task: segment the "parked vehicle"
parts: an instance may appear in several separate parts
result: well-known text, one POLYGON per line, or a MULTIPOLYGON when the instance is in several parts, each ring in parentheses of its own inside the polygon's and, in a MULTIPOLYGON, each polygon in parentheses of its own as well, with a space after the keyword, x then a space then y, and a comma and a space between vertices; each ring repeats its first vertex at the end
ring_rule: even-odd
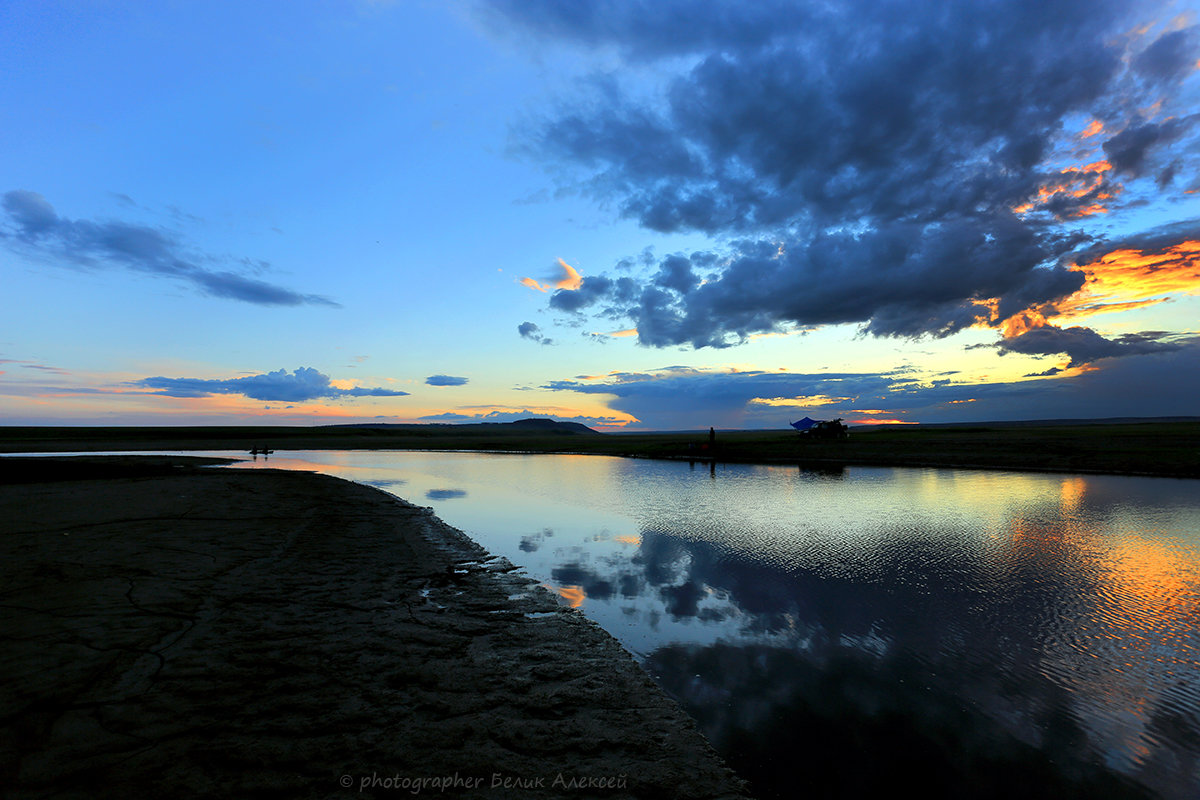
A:
POLYGON ((803 421, 791 424, 798 430, 800 435, 807 438, 830 439, 848 439, 848 428, 840 419, 821 421, 812 420, 806 417, 803 421))

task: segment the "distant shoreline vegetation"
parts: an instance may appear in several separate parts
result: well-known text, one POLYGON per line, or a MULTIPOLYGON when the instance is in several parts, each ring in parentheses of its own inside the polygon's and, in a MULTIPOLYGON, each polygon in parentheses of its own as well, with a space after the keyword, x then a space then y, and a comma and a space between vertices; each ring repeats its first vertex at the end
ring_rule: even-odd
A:
POLYGON ((784 464, 824 470, 855 466, 964 468, 1116 474, 1200 478, 1200 417, 1097 420, 1050 420, 930 425, 868 426, 853 428, 847 440, 809 440, 790 430, 718 431, 710 448, 707 431, 602 434, 578 423, 536 419, 507 423, 442 424, 361 424, 302 427, 280 426, 132 426, 128 427, 0 426, 0 453, 215 450, 245 451, 266 446, 282 456, 289 450, 462 450, 492 452, 581 454, 732 463, 784 464))

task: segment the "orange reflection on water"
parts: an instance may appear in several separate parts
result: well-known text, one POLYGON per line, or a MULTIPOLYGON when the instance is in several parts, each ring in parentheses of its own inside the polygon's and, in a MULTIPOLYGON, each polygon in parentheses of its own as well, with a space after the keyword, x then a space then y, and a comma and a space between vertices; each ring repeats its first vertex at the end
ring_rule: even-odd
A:
POLYGON ((573 585, 556 586, 546 583, 541 584, 565 600, 570 608, 576 609, 581 607, 586 597, 583 586, 573 585))
MULTIPOLYGON (((1071 574, 1092 584, 1092 602, 1083 611, 1089 620, 1081 629, 1090 632, 1081 644, 1084 652, 1120 650, 1123 655, 1118 671, 1129 673, 1134 681, 1145 670, 1155 670, 1167 665, 1195 664, 1199 655, 1189 637, 1200 614, 1200 552, 1178 540, 1155 538, 1121 528, 1118 520, 1108 520, 1103 527, 1081 522, 1085 519, 1099 520, 1095 515, 1078 515, 1090 487, 1087 477, 1064 478, 1059 485, 1059 513, 1044 516, 1056 522, 1042 522, 1040 513, 1034 517, 1018 516, 1008 521, 1009 566, 1032 566, 1049 581, 1059 574, 1071 574)), ((1132 693, 1127 685, 1119 693, 1132 693)))
POLYGON ((1125 633, 1124 649, 1135 651, 1149 651, 1146 656, 1152 660, 1161 660, 1159 646, 1170 643, 1179 636, 1179 632, 1191 630, 1200 615, 1200 601, 1197 597, 1200 575, 1196 569, 1197 557, 1195 553, 1185 553, 1163 541, 1130 535, 1117 544, 1105 562, 1105 580, 1101 590, 1111 609, 1111 624, 1125 633))
POLYGON ((1060 513, 1066 516, 1078 511, 1087 489, 1087 479, 1080 477, 1067 478, 1062 481, 1060 492, 1060 513))

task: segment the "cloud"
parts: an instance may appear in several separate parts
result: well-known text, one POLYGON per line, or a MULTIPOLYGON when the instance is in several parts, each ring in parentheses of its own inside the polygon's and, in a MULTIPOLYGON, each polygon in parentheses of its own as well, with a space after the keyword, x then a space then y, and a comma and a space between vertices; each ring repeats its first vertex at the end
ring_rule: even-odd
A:
POLYGON ((551 288, 566 290, 578 289, 582 279, 576 269, 560 258, 556 262, 556 266, 551 275, 542 283, 530 277, 519 278, 519 283, 537 291, 545 293, 551 288))
POLYGON ((1039 304, 1030 300, 1022 311, 1006 318, 1002 326, 1003 338, 995 344, 1000 353, 1015 352, 1034 354, 1066 353, 1071 358, 1069 366, 1078 367, 1100 359, 1175 349, 1186 337, 1161 331, 1126 334, 1114 339, 1106 339, 1092 329, 1080 326, 1062 327, 1061 322, 1082 319, 1096 314, 1137 308, 1170 301, 1176 295, 1195 294, 1200 288, 1200 226, 1194 220, 1153 230, 1128 239, 1109 240, 1098 246, 1080 251, 1074 258, 1077 270, 1085 276, 1085 284, 1079 291, 1060 301, 1039 304))
POLYGON ((460 377, 444 375, 431 375, 424 380, 427 385, 440 387, 445 386, 461 386, 467 384, 469 379, 465 377, 460 377))
POLYGON ((1131 125, 1105 142, 1103 148, 1116 173, 1123 173, 1136 177, 1144 173, 1151 164, 1149 157, 1152 151, 1175 141, 1194 126, 1196 119, 1196 114, 1182 119, 1170 119, 1160 123, 1143 123, 1131 125))
POLYGON ((239 394, 255 400, 289 402, 304 402, 323 398, 338 399, 362 397, 392 397, 407 396, 408 392, 378 388, 357 388, 343 389, 333 386, 328 376, 310 367, 300 367, 290 373, 283 369, 263 374, 227 379, 148 377, 131 383, 130 385, 151 390, 155 394, 183 398, 197 398, 220 394, 239 394))
POLYGON ((0 358, 0 364, 13 364, 18 365, 24 369, 28 369, 56 374, 56 375, 65 376, 71 375, 70 371, 57 367, 45 365, 29 360, 23 360, 0 358))
POLYGON ((1200 221, 1192 220, 1151 230, 1140 235, 1111 240, 1081 251, 1074 256, 1074 263, 1087 275, 1089 293, 1096 295, 1144 298, 1175 293, 1200 291, 1200 221))
POLYGON ((532 322, 526 321, 518 325, 518 332, 521 337, 537 342, 543 345, 553 345, 553 340, 542 334, 538 325, 532 322))
MULTIPOLYGON (((117 221, 100 222, 62 218, 42 195, 28 190, 14 190, 3 194, 2 206, 13 226, 12 232, 0 235, 9 245, 54 260, 60 260, 87 267, 120 267, 184 281, 206 295, 256 304, 285 306, 308 305, 339 306, 336 302, 320 296, 301 294, 289 289, 229 271, 208 269, 199 265, 197 261, 214 261, 211 256, 188 256, 185 245, 164 230, 117 221)), ((254 262, 261 269, 263 262, 254 262)))
POLYGON ((1031 380, 971 384, 954 382, 951 375, 918 377, 903 369, 877 373, 796 373, 753 371, 724 371, 671 367, 647 373, 617 373, 601 379, 581 378, 551 382, 542 388, 606 396, 609 408, 637 418, 636 427, 650 430, 691 429, 786 428, 789 423, 806 415, 822 419, 842 417, 853 423, 890 418, 928 423, 1059 418, 1089 419, 1130 416, 1195 416, 1195 398, 1200 392, 1200 339, 1192 338, 1170 348, 1150 349, 1139 358, 1117 358, 1101 361, 1089 370, 1066 375, 1053 367, 1044 374, 1055 376, 1031 380))
POLYGON ((646 3, 616 0, 584 4, 492 0, 480 12, 491 28, 635 63, 640 69, 591 76, 576 97, 554 106, 514 135, 517 150, 570 176, 571 186, 655 232, 707 234, 714 245, 654 259, 630 258, 549 296, 554 311, 622 320, 646 346, 726 347, 758 334, 816 325, 857 323, 872 336, 949 336, 969 326, 998 325, 1029 307, 1060 302, 1083 288, 1086 276, 1073 266, 1080 250, 1096 245, 1099 233, 1083 234, 1075 221, 1136 207, 1179 174, 1197 174, 1197 121, 1179 84, 1197 62, 1195 32, 1127 34, 1161 5, 1085 0, 1004 4, 975 0, 933 6, 916 0, 809 3, 646 3))
POLYGON ((1113 339, 1105 338, 1090 328, 1077 326, 1064 329, 1050 324, 1030 329, 1016 336, 1005 338, 995 345, 1001 354, 1012 352, 1032 355, 1065 354, 1071 358, 1067 368, 1080 367, 1103 359, 1167 351, 1179 349, 1186 341, 1169 340, 1170 334, 1158 331, 1125 334, 1113 339))
POLYGON ((590 46, 613 46, 637 60, 701 52, 724 45, 732 39, 747 46, 766 45, 809 24, 817 14, 788 0, 760 0, 752 4, 732 3, 710 3, 700 6, 692 0, 659 0, 655 2, 624 2, 620 0, 597 0, 593 2, 564 3, 557 0, 492 0, 477 4, 477 10, 488 25, 500 35, 513 35, 515 26, 538 36, 568 40, 590 46))
POLYGON ((1195 55, 1198 26, 1191 26, 1184 29, 1169 32, 1162 35, 1136 57, 1133 63, 1135 68, 1140 74, 1156 81, 1171 81, 1180 79, 1197 68, 1195 55))
POLYGON ((669 427, 681 429, 715 427, 724 428, 760 427, 764 420, 772 418, 779 422, 789 413, 788 409, 755 407, 753 401, 761 399, 837 396, 852 405, 862 400, 861 407, 875 407, 879 395, 888 391, 897 378, 889 375, 858 373, 789 373, 758 371, 716 371, 679 367, 670 367, 648 373, 613 373, 602 380, 576 379, 553 381, 544 385, 544 389, 610 396, 609 407, 634 417, 645 427, 655 429, 669 427))

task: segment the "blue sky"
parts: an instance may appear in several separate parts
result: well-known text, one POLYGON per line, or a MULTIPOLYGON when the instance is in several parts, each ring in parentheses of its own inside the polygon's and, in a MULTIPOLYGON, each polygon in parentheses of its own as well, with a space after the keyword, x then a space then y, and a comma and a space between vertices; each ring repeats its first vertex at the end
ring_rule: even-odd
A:
POLYGON ((13 0, 0 9, 0 266, 4 324, 0 332, 0 414, 5 424, 187 424, 464 421, 550 416, 610 428, 781 427, 800 417, 920 421, 1196 414, 1200 378, 1200 147, 1200 36, 1194 3, 964 1, 944 7, 906 0, 844 4, 508 0, 465 2, 114 3, 13 0))

